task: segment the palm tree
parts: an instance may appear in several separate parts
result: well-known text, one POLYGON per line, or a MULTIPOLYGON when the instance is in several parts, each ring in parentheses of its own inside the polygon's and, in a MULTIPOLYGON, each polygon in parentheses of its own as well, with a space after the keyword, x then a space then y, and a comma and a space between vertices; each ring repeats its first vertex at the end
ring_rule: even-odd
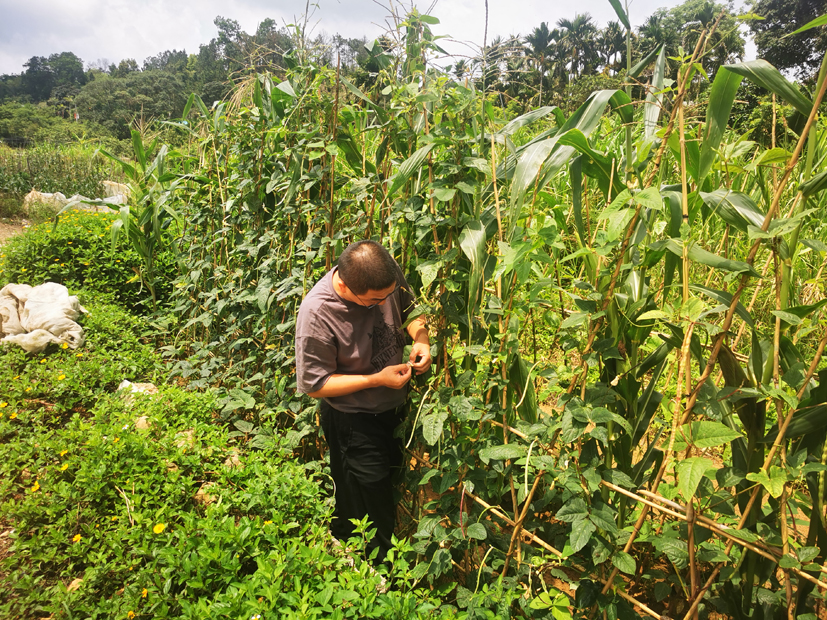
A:
POLYGON ((616 72, 621 57, 626 47, 625 32, 619 22, 614 21, 610 21, 604 29, 599 32, 598 40, 599 52, 606 68, 613 64, 616 72))
POLYGON ((561 19, 556 23, 561 30, 561 41, 564 46, 569 63, 569 74, 573 78, 586 73, 593 69, 598 60, 596 41, 597 29, 589 13, 576 14, 574 20, 561 19))
POLYGON ((538 105, 542 106, 543 94, 543 86, 546 73, 553 57, 555 44, 559 38, 559 31, 555 30, 549 30, 548 26, 546 22, 542 22, 539 27, 535 27, 531 33, 524 38, 525 42, 530 47, 529 56, 534 67, 537 71, 539 75, 539 101, 538 105))

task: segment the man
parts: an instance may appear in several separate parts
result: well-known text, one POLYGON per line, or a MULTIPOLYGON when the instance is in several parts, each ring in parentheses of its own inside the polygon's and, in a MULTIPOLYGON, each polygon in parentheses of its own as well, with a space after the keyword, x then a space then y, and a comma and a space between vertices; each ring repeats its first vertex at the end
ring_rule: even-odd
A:
POLYGON ((424 317, 415 318, 406 328, 413 342, 408 362, 403 361, 404 338, 402 328, 413 306, 413 300, 399 266, 384 247, 373 241, 360 241, 349 246, 339 258, 338 265, 317 283, 302 302, 297 319, 296 344, 297 383, 299 391, 320 399, 321 425, 330 450, 330 466, 335 488, 335 508, 331 528, 332 535, 343 542, 353 535, 354 527, 350 520, 368 517, 377 533, 368 546, 368 552, 379 549, 375 561, 381 563, 390 547, 395 523, 395 504, 393 498, 393 473, 400 471, 402 464, 401 440, 394 438, 394 431, 404 418, 408 382, 413 374, 425 373, 431 365, 430 345, 424 317))

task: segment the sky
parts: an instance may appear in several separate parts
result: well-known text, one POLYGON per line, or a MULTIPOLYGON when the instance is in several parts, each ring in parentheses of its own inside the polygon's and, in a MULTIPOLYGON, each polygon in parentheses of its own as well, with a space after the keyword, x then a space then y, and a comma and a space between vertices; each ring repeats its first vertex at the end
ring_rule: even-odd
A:
MULTIPOLYGON (((412 3, 408 0, 291 0, 142 0, 0 0, 0 74, 23 72, 23 64, 32 56, 45 56, 66 51, 74 52, 88 66, 100 60, 117 63, 124 58, 135 58, 140 66, 144 59, 166 50, 176 49, 194 53, 218 33, 212 21, 219 15, 238 21, 244 32, 255 32, 258 23, 269 17, 281 25, 296 23, 309 3, 312 14, 311 25, 314 33, 339 34, 346 37, 378 37, 391 23, 389 6, 394 5, 402 15, 412 3)), ((525 35, 545 20, 551 28, 559 18, 573 18, 576 13, 590 13, 599 27, 617 18, 608 0, 581 0, 572 3, 546 0, 489 0, 488 41, 496 36, 525 35)), ((444 42, 446 49, 455 54, 467 53, 468 45, 482 46, 485 29, 485 0, 424 0, 416 3, 417 8, 438 18, 441 24, 431 27, 436 35, 450 35, 452 40, 444 42)), ((632 25, 637 26, 658 8, 677 6, 682 0, 631 0, 628 4, 632 25)))

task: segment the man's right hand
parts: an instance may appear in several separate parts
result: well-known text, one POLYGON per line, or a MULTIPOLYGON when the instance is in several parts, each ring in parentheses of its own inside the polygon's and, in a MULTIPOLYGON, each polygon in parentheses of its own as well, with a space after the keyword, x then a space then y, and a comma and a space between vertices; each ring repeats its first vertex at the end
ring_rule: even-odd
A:
POLYGON ((394 389, 400 389, 411 379, 411 367, 407 364, 400 364, 386 367, 376 375, 377 382, 381 386, 388 387, 394 389))

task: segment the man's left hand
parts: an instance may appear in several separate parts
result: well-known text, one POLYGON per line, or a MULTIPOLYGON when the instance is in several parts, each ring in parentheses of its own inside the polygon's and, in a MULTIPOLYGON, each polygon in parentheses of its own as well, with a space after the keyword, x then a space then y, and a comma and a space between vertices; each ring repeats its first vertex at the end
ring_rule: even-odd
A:
POLYGON ((421 342, 415 342, 412 347, 409 357, 412 369, 416 375, 420 375, 426 372, 430 368, 432 361, 429 345, 421 342))

